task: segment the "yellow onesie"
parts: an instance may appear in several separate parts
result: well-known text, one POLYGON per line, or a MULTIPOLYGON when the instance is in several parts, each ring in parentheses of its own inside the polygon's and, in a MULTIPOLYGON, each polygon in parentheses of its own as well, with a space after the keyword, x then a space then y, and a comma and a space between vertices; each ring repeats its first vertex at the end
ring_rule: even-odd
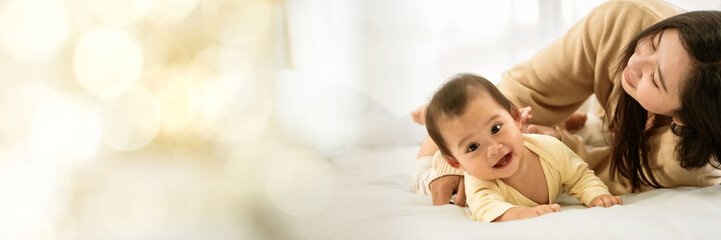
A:
MULTIPOLYGON (((587 206, 591 200, 599 195, 610 194, 605 184, 589 169, 587 164, 562 142, 551 136, 532 134, 523 134, 524 144, 526 148, 538 155, 547 183, 549 194, 549 203, 553 203, 560 194, 565 190, 568 195, 577 199, 587 206)), ((514 206, 523 206, 532 207, 539 205, 527 198, 516 190, 499 179, 487 181, 478 179, 465 172, 464 174, 467 203, 472 214, 472 218, 477 221, 489 222, 495 219, 514 206)), ((438 151, 434 157, 434 162, 445 161, 438 151)), ((448 165, 434 164, 436 167, 448 165)))

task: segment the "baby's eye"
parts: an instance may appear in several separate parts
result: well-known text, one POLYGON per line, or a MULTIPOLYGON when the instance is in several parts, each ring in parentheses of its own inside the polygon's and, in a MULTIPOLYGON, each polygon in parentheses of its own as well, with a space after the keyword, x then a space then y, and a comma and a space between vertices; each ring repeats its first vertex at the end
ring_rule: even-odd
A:
POLYGON ((496 124, 492 127, 491 132, 493 134, 495 134, 499 132, 501 128, 501 125, 500 124, 496 124))
POLYGON ((479 145, 476 143, 471 144, 468 148, 467 151, 468 152, 472 152, 476 150, 477 150, 479 145))

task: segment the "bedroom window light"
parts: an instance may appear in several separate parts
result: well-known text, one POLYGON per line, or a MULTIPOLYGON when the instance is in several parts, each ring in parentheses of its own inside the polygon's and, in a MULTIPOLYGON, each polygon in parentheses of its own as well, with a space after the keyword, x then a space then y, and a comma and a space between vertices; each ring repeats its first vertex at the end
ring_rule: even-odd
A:
POLYGON ((514 17, 515 23, 519 25, 528 26, 532 27, 538 25, 539 13, 539 1, 519 1, 517 0, 512 2, 513 6, 513 11, 512 13, 514 17))

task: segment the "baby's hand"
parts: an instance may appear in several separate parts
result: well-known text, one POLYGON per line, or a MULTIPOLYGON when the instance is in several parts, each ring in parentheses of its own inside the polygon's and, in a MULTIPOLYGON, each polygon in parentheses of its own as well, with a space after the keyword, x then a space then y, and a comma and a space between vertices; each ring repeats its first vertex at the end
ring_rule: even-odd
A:
POLYGON ((623 201, 622 197, 618 196, 608 195, 610 194, 605 194, 596 197, 590 201, 589 206, 590 207, 610 207, 617 204, 622 206, 623 202, 623 201))
POLYGON ((531 218, 536 217, 550 213, 555 212, 560 212, 561 210, 560 205, 558 204, 550 204, 548 205, 540 205, 535 207, 531 207, 526 211, 519 215, 519 219, 531 218))
POLYGON ((560 204, 551 204, 549 205, 541 205, 534 207, 529 207, 521 206, 513 207, 508 210, 503 214, 493 221, 496 222, 501 222, 522 219, 532 218, 554 212, 561 212, 560 204))
POLYGON ((550 204, 548 205, 540 205, 532 208, 533 212, 539 216, 549 213, 554 212, 560 212, 561 210, 560 205, 558 204, 550 204))

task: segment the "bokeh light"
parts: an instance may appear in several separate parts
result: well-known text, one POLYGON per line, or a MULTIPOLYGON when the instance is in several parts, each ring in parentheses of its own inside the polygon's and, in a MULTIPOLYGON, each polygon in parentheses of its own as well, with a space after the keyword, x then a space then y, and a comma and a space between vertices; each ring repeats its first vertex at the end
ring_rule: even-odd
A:
POLYGON ((152 7, 148 14, 148 18, 150 22, 156 25, 163 26, 167 26, 175 24, 185 19, 194 9, 198 3, 198 0, 154 0, 152 7))
POLYGON ((203 1, 201 7, 201 11, 203 22, 207 31, 218 38, 223 40, 227 44, 241 44, 252 43, 259 35, 268 29, 272 20, 272 7, 271 2, 258 0, 240 1, 234 1, 220 0, 218 1, 203 1))
POLYGON ((97 18, 106 24, 114 26, 123 26, 135 23, 144 17, 152 7, 153 0, 86 0, 92 14, 97 18))
POLYGON ((68 31, 68 24, 67 15, 64 7, 58 1, 46 0, 11 0, 0 4, 2 11, 0 11, 0 44, 5 51, 11 56, 18 60, 25 62, 37 63, 47 61, 56 56, 67 39, 68 31))
POLYGON ((215 46, 209 46, 199 51, 193 58, 188 69, 189 78, 193 91, 191 100, 197 114, 193 117, 192 124, 194 129, 203 136, 211 138, 215 137, 212 125, 218 117, 224 107, 223 97, 221 96, 222 92, 219 85, 218 76, 220 73, 220 60, 219 47, 215 46))
POLYGON ((199 132, 209 137, 213 137, 214 131, 217 127, 216 122, 221 118, 225 103, 221 87, 214 78, 213 80, 207 80, 202 84, 198 90, 199 94, 196 101, 199 102, 200 110, 201 113, 196 121, 194 125, 199 132))
POLYGON ((272 100, 267 88, 258 83, 247 75, 240 73, 228 73, 222 75, 215 79, 210 81, 203 89, 202 96, 202 112, 205 122, 216 135, 228 141, 236 141, 253 138, 264 130, 269 123, 272 111, 272 100))
POLYGON ((30 145, 37 157, 45 159, 59 159, 68 164, 76 164, 89 157, 94 153, 98 143, 99 131, 97 122, 93 121, 91 110, 91 105, 80 99, 69 99, 63 98, 53 101, 47 102, 39 108, 32 123, 31 141, 30 145))
POLYGON ((100 127, 100 137, 103 143, 113 149, 121 151, 130 151, 138 149, 148 144, 156 135, 160 127, 161 119, 161 114, 159 105, 156 99, 149 91, 142 87, 130 84, 120 84, 104 92, 99 98, 94 107, 94 116, 100 127))
POLYGON ((109 29, 104 29, 91 32, 83 36, 77 45, 74 54, 73 65, 75 74, 77 80, 86 91, 92 94, 98 95, 108 88, 121 83, 136 83, 141 74, 143 67, 143 54, 141 46, 129 34, 119 30, 109 29))
POLYGON ((203 177, 192 169, 184 167, 175 167, 173 168, 166 168, 161 172, 152 174, 167 194, 169 199, 166 204, 170 215, 165 222, 165 229, 177 232, 184 235, 193 232, 189 230, 201 223, 205 199, 207 195, 206 191, 201 184, 203 181, 203 177))
POLYGON ((165 227, 169 209, 168 210, 169 197, 162 185, 157 182, 152 176, 147 174, 119 174, 110 178, 99 194, 99 212, 101 220, 110 232, 126 238, 134 238, 151 237, 161 232, 165 227))
MULTIPOLYGON (((92 0, 68 1, 40 0, 0 0, 0 100, 0 219, 0 239, 226 239, 267 239, 266 209, 272 209, 273 203, 248 196, 266 195, 263 172, 227 159, 233 149, 242 149, 240 141, 271 137, 273 100, 268 81, 273 79, 273 46, 280 2, 263 0, 240 1, 230 0, 92 0), (242 182, 232 181, 243 175, 242 182)), ((253 158, 263 153, 251 150, 244 158, 253 158)))
POLYGON ((33 121, 36 119, 36 112, 44 104, 48 102, 59 101, 60 98, 55 90, 42 83, 34 83, 30 82, 11 87, 1 98, 0 111, 0 134, 11 146, 20 147, 28 145, 31 134, 33 121))
POLYGON ((162 110, 162 130, 173 135, 180 134, 186 131, 194 116, 197 108, 195 105, 197 101, 193 101, 193 89, 190 78, 188 67, 176 67, 164 72, 158 81, 163 83, 156 92, 158 101, 162 110))
POLYGON ((59 170, 57 163, 43 159, 34 158, 25 153, 14 152, 10 151, 0 155, 5 161, 0 164, 0 193, 4 197, 0 201, 0 210, 1 214, 0 223, 3 227, 3 231, 0 231, 0 238, 5 239, 51 239, 55 234, 54 224, 51 220, 57 208, 57 192, 61 189, 58 184, 59 170))
POLYGON ((267 82, 261 81, 257 75, 258 66, 252 60, 255 56, 251 45, 243 46, 225 45, 207 47, 194 56, 190 69, 191 83, 194 93, 198 113, 193 121, 193 125, 197 131, 209 137, 218 137, 222 140, 229 141, 239 141, 253 138, 257 135, 265 131, 270 121, 273 105, 273 100, 267 82))

